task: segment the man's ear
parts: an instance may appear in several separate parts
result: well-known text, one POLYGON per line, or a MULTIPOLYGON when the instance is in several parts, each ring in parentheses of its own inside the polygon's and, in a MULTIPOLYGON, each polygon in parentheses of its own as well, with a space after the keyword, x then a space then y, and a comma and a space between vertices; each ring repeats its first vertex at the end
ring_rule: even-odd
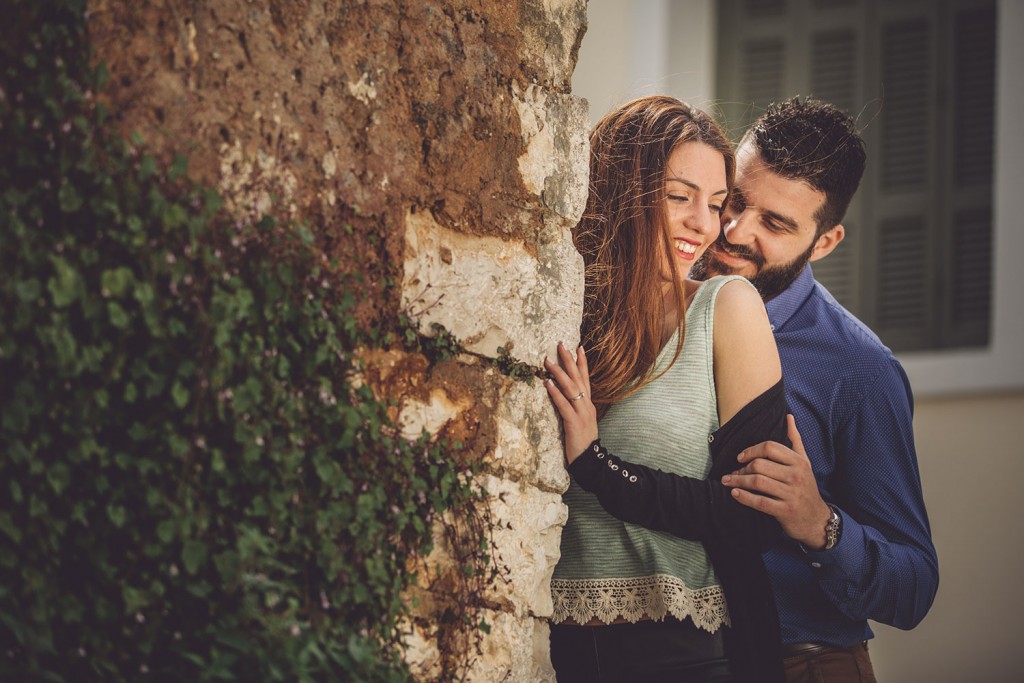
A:
POLYGON ((818 237, 816 243, 809 259, 813 262, 825 257, 833 251, 845 237, 845 229, 841 224, 835 226, 825 233, 818 237))

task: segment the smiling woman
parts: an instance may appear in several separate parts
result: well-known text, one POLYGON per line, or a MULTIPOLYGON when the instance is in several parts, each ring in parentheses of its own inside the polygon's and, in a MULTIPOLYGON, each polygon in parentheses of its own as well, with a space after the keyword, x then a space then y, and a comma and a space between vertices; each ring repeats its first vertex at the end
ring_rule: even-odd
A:
POLYGON ((780 364, 763 306, 755 290, 739 276, 720 277, 701 283, 687 279, 693 264, 716 240, 734 174, 734 156, 720 129, 706 114, 672 98, 655 95, 628 103, 603 118, 591 134, 591 190, 584 215, 573 236, 584 259, 586 285, 582 339, 576 358, 562 345, 557 361, 547 360, 549 395, 563 419, 566 455, 572 482, 564 497, 570 512, 553 581, 552 661, 560 681, 616 680, 671 681, 780 681, 782 674, 777 619, 760 552, 781 533, 774 520, 737 503, 717 479, 738 467, 735 457, 742 449, 768 439, 787 440, 780 364))

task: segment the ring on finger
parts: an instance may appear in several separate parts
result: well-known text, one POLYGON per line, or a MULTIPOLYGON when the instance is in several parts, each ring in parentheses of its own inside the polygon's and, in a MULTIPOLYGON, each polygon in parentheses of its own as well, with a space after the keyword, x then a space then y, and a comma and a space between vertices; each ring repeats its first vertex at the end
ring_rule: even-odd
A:
POLYGON ((574 397, 570 397, 570 399, 568 400, 575 401, 580 400, 580 399, 584 398, 585 394, 582 390, 578 395, 574 397))

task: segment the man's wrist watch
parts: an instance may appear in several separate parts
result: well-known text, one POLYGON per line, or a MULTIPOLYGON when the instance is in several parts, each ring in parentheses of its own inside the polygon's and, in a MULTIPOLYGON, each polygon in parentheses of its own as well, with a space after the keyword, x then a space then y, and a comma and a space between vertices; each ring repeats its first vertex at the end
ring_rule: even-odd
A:
POLYGON ((838 543, 841 536, 842 528, 842 519, 838 512, 838 510, 834 505, 828 504, 831 512, 830 517, 826 523, 825 528, 825 543, 824 550, 831 550, 838 543))

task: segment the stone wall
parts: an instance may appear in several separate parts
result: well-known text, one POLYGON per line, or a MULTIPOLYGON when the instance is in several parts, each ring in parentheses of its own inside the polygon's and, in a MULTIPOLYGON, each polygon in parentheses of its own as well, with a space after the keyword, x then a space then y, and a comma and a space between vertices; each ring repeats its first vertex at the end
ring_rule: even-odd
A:
MULTIPOLYGON (((585 0, 523 0, 504 2, 457 0, 322 0, 318 2, 233 0, 134 2, 91 0, 88 11, 92 41, 113 75, 108 97, 125 133, 140 131, 149 146, 166 159, 175 149, 189 154, 191 176, 219 187, 240 221, 276 206, 316 230, 337 258, 367 274, 359 314, 369 324, 404 311, 413 315, 427 334, 437 322, 455 334, 470 353, 433 366, 422 357, 392 352, 373 355, 374 388, 397 400, 396 416, 411 435, 421 429, 461 440, 472 455, 488 465, 497 564, 503 574, 486 597, 490 633, 484 637, 467 679, 477 681, 553 681, 548 657, 546 617, 552 612, 549 582, 566 513, 559 496, 567 485, 556 421, 542 385, 508 378, 488 363, 500 345, 533 366, 561 340, 577 341, 582 297, 582 266, 569 235, 582 211, 587 191, 586 104, 570 95, 570 79, 585 26, 585 0)), ((410 660, 425 680, 439 673, 438 645, 418 629, 411 639, 410 660)))

